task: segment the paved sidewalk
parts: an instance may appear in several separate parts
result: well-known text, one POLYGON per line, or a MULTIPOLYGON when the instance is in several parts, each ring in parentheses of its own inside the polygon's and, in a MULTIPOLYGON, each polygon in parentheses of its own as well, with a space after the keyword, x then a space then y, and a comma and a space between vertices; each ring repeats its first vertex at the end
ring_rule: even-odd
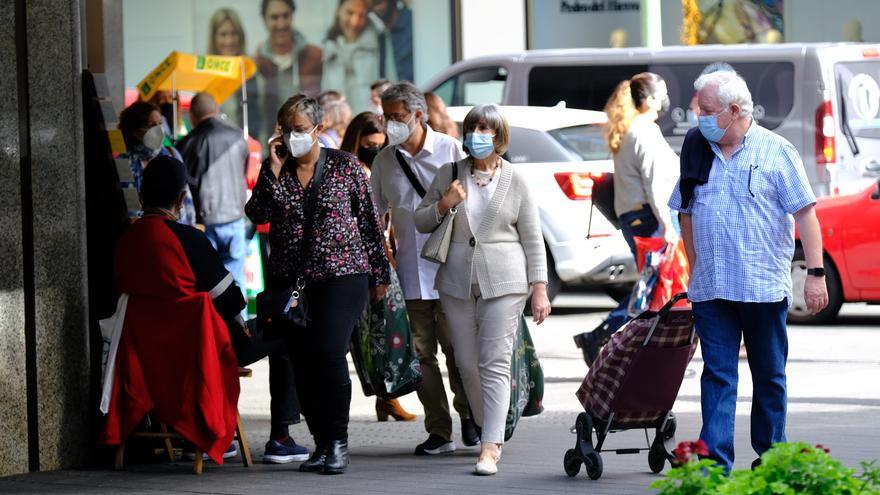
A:
MULTIPOLYGON (((245 469, 236 458, 221 467, 208 463, 203 476, 192 475, 190 462, 133 465, 120 472, 110 470, 70 470, 0 478, 0 493, 114 494, 118 493, 315 494, 511 494, 556 493, 624 494, 649 494, 651 482, 659 478, 649 472, 646 454, 628 455, 603 454, 604 472, 600 480, 590 481, 583 472, 574 480, 564 475, 562 460, 565 450, 573 446, 574 436, 568 431, 581 407, 573 395, 587 370, 570 336, 596 326, 612 305, 604 296, 563 296, 555 306, 552 318, 532 332, 547 377, 544 414, 522 420, 513 439, 505 446, 498 476, 480 478, 472 474, 477 448, 461 448, 452 455, 426 458, 412 456, 413 447, 425 438, 421 417, 410 423, 377 423, 373 412, 373 400, 356 391, 353 398, 351 432, 352 465, 345 475, 332 477, 297 472, 297 464, 278 466, 258 463, 268 434, 268 370, 265 362, 254 364, 254 378, 242 381, 240 408, 256 465, 245 469)), ((880 458, 880 316, 880 308, 847 304, 839 321, 832 327, 790 327, 789 396, 788 440, 822 444, 830 448, 833 455, 855 469, 859 461, 880 458)), ((703 363, 697 354, 674 407, 678 417, 677 440, 697 439, 700 427, 698 374, 703 363)), ((750 376, 745 362, 741 362, 737 430, 737 468, 747 468, 754 457, 749 444, 750 376)), ((625 432, 610 436, 607 448, 642 446, 645 440, 641 432, 625 432)), ((293 436, 311 449, 312 444, 304 424, 294 426, 293 436)), ((407 410, 422 413, 415 393, 400 399, 407 410)))
MULTIPOLYGON (((472 474, 477 449, 462 449, 451 455, 427 458, 411 456, 413 445, 423 438, 421 423, 376 423, 373 418, 358 417, 352 424, 352 465, 343 476, 326 476, 296 472, 296 464, 281 466, 258 464, 246 469, 236 460, 220 467, 207 463, 203 476, 192 475, 189 462, 132 466, 122 472, 73 470, 25 475, 0 479, 0 493, 36 494, 41 493, 68 494, 82 493, 113 494, 198 493, 254 495, 268 493, 365 495, 374 494, 524 494, 545 493, 650 494, 649 484, 658 477, 648 472, 646 455, 603 455, 604 473, 600 480, 590 481, 583 472, 576 478, 568 478, 562 470, 562 454, 572 445, 574 436, 567 432, 574 418, 573 414, 550 413, 537 417, 524 419, 511 442, 505 447, 499 474, 493 477, 478 477, 472 474)), ((829 447, 834 455, 853 467, 862 459, 878 457, 880 408, 842 413, 795 413, 790 417, 789 439, 821 443, 829 447)), ((267 420, 246 418, 256 460, 262 452, 261 440, 269 433, 267 420)), ((694 412, 679 415, 679 438, 696 438, 700 419, 694 412)), ((609 447, 637 445, 644 437, 635 431, 610 436, 609 447)), ((738 436, 739 467, 746 467, 751 460, 747 437, 741 432, 738 436)), ((739 415, 738 431, 747 432, 747 417, 739 415)), ((305 439, 304 428, 298 425, 294 432, 305 439)))

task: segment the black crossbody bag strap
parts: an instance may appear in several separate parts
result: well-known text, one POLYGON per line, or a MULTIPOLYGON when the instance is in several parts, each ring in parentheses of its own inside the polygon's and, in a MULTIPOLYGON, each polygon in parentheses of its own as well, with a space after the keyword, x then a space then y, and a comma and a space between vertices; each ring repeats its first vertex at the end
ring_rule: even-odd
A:
POLYGON ((325 166, 326 156, 327 152, 326 148, 321 148, 320 153, 311 182, 306 194, 303 211, 304 224, 303 225, 303 235, 300 246, 298 260, 298 265, 296 273, 305 280, 305 267, 307 262, 308 248, 311 242, 318 191, 320 186, 325 166))
POLYGON ((401 168, 409 181, 421 198, 424 198, 426 194, 426 190, 418 180, 415 175, 412 169, 399 150, 395 150, 395 155, 401 168))

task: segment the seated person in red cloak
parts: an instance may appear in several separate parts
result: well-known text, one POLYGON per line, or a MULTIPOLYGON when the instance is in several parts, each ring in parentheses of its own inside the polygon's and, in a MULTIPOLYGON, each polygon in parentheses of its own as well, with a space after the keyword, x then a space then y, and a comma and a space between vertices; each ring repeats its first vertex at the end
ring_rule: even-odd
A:
POLYGON ((176 218, 185 197, 187 176, 184 164, 174 158, 161 156, 153 159, 145 169, 140 193, 144 212, 143 217, 132 225, 119 241, 114 262, 117 290, 129 297, 118 347, 108 417, 100 439, 103 444, 120 444, 149 412, 153 421, 167 424, 218 463, 238 453, 232 440, 236 423, 239 388, 238 366, 251 363, 265 356, 261 339, 252 339, 239 314, 247 303, 205 235, 193 227, 178 223, 176 218))

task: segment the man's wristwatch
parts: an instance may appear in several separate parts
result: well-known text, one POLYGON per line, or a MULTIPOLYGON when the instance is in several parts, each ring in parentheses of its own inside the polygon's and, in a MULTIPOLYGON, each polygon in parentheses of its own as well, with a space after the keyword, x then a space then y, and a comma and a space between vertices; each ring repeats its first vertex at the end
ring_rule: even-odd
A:
POLYGON ((807 275, 811 276, 820 277, 824 277, 825 275, 825 270, 822 266, 817 268, 808 268, 807 271, 807 275))

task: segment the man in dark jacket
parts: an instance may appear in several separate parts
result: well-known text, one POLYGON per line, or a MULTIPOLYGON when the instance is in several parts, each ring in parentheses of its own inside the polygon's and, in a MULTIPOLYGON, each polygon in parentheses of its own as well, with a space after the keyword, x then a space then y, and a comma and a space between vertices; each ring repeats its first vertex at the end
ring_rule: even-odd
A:
POLYGON ((190 114, 194 130, 177 144, 188 172, 190 189, 193 195, 198 223, 205 225, 205 234, 220 255, 224 265, 240 288, 245 287, 244 265, 247 252, 247 244, 245 233, 244 205, 246 201, 246 168, 248 157, 248 148, 240 130, 223 122, 218 118, 219 110, 214 98, 206 93, 198 93, 191 101, 190 114))

